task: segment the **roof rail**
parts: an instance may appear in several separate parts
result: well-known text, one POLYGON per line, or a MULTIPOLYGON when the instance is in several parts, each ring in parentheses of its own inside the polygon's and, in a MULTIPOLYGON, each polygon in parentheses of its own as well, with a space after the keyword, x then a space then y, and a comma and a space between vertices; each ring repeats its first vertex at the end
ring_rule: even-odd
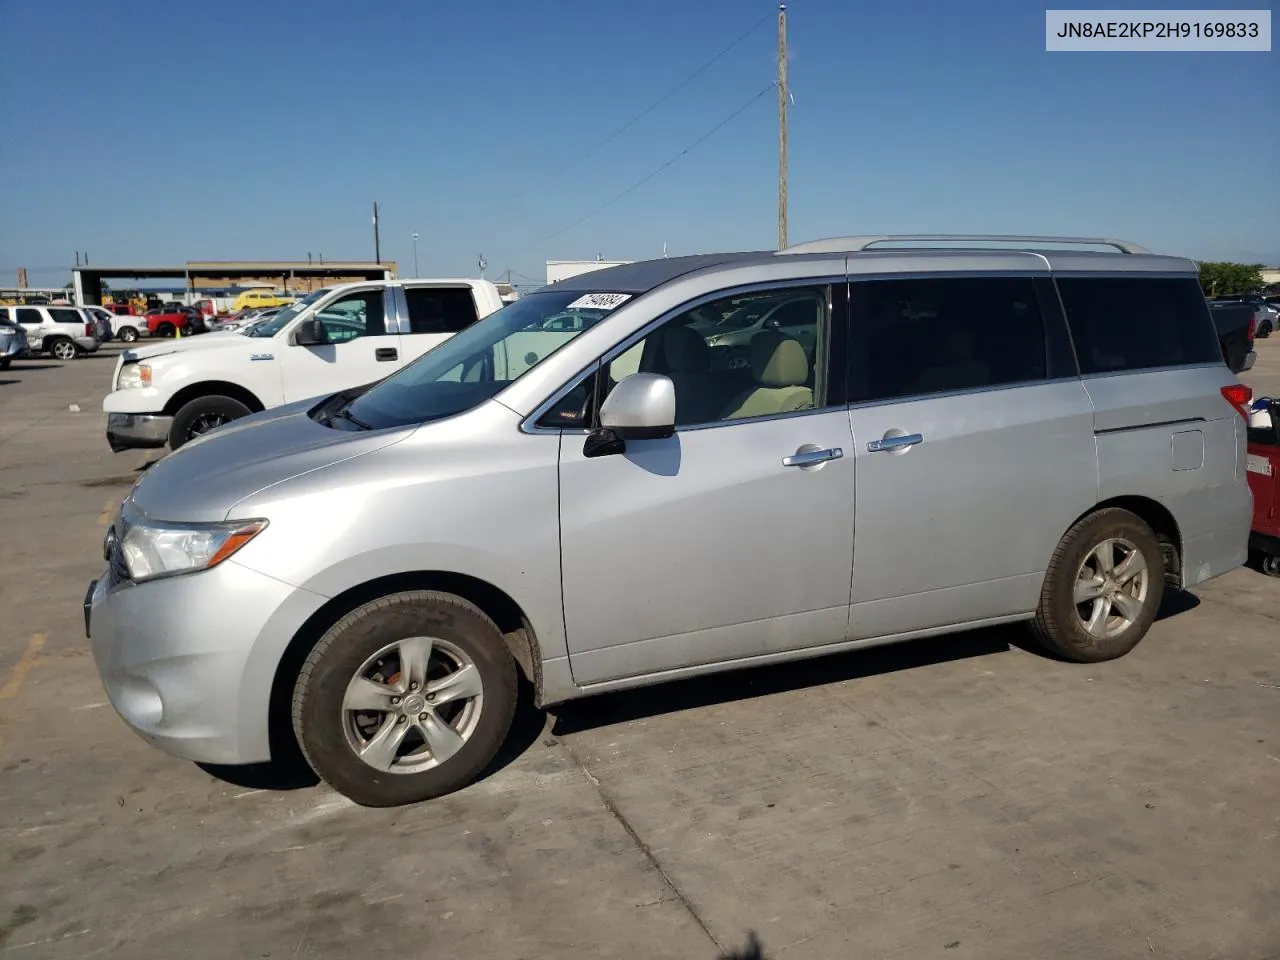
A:
POLYGON ((854 236, 816 240, 789 246, 778 252, 784 254, 860 252, 878 244, 902 242, 947 242, 1004 243, 1032 246, 1060 244, 1106 246, 1112 247, 1124 254, 1147 254, 1151 252, 1143 246, 1123 240, 1099 238, 1063 237, 1008 235, 953 234, 910 234, 904 235, 854 236))

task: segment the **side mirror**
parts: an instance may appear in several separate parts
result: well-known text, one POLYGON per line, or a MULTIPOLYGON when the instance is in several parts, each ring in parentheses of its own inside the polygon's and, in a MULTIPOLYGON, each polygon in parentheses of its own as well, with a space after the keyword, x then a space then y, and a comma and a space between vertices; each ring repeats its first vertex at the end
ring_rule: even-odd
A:
POLYGON ((661 439, 674 435, 676 406, 674 384, 668 376, 649 373, 636 373, 622 379, 613 389, 602 405, 600 412, 601 429, 609 431, 618 439, 661 439))
POLYGON ((322 320, 312 318, 301 322, 295 331, 293 342, 300 346, 312 346, 327 345, 330 341, 322 320))

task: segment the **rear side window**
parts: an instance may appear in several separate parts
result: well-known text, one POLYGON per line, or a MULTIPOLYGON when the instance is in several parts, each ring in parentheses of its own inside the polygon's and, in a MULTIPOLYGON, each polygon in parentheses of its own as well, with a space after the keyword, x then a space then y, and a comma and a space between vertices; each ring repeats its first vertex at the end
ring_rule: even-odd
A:
POLYGON ((474 323, 479 318, 470 288, 420 287, 406 287, 404 291, 410 315, 411 333, 459 333, 474 323))
POLYGON ((78 324, 83 325, 86 321, 84 317, 76 310, 54 308, 50 310, 50 314, 55 322, 67 324, 78 324))
POLYGON ((1057 282, 1083 375, 1197 364, 1222 363, 1222 353, 1200 285, 1195 278, 1118 277, 1090 278, 1059 277, 1057 282))
POLYGON ((21 324, 38 325, 44 321, 40 311, 30 308, 18 308, 16 312, 17 316, 17 322, 21 324))
POLYGON ((872 401, 1046 380, 1048 370, 1045 329, 1033 279, 1024 277, 965 277, 862 281, 851 284, 855 346, 851 354, 850 388, 852 400, 872 401))

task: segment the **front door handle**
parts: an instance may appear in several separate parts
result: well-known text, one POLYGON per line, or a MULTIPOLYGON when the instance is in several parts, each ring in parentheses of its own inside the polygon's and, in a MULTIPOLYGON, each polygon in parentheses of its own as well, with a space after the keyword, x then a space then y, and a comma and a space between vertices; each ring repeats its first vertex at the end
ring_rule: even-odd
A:
POLYGON ((800 449, 795 454, 782 458, 782 465, 790 467, 803 467, 810 466, 841 458, 843 454, 843 449, 837 447, 824 449, 800 449))
POLYGON ((398 351, 394 348, 377 348, 375 351, 375 359, 378 361, 395 361, 398 357, 398 351))
POLYGON ((869 452, 885 452, 904 451, 911 447, 922 443, 924 439, 922 435, 918 433, 909 434, 887 435, 883 439, 868 441, 867 448, 869 452))

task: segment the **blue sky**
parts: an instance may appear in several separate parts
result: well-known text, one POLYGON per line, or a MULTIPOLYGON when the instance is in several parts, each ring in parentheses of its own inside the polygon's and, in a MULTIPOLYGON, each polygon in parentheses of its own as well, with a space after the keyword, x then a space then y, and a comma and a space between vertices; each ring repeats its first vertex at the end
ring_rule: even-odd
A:
MULTIPOLYGON (((463 2, 283 3, 64 0, 58 3, 6 4, 0 47, 1 182, 0 284, 25 264, 35 285, 66 282, 74 250, 88 251, 94 263, 179 263, 188 259, 372 259, 371 202, 382 204, 382 254, 412 272, 411 232, 418 231, 422 275, 475 275, 477 253, 486 255, 490 278, 509 268, 540 280, 546 258, 639 258, 708 250, 770 248, 776 241, 777 95, 766 93, 711 138, 616 204, 566 231, 559 231, 658 168, 772 82, 776 35, 769 0, 557 0, 467 0, 463 2), (686 88, 602 149, 547 178, 638 113, 762 17, 766 22, 686 88)), ((790 239, 872 232, 1031 232, 1121 236, 1168 253, 1280 263, 1280 53, 1046 54, 1043 5, 996 0, 978 3, 791 0, 790 11, 790 239)))

